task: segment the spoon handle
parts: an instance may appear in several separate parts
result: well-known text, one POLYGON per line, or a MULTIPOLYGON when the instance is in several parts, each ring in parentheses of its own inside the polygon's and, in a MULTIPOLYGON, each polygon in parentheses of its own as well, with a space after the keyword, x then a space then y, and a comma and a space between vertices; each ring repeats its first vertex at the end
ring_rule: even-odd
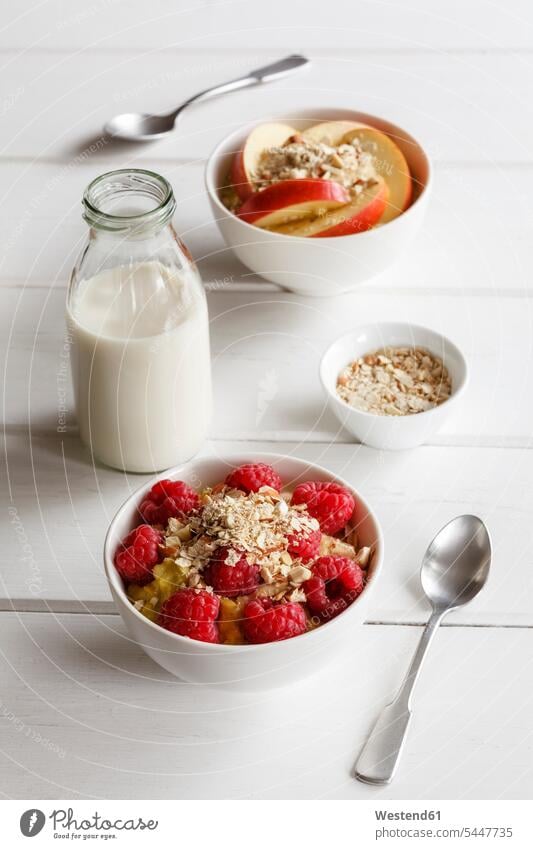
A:
POLYGON ((379 785, 390 783, 396 770, 405 741, 411 717, 411 703, 412 693, 429 646, 445 613, 443 610, 434 610, 425 628, 404 680, 394 700, 382 710, 360 754, 355 767, 355 777, 363 782, 379 785))
POLYGON ((270 64, 249 72, 247 75, 207 89, 193 96, 184 102, 170 117, 176 117, 181 111, 194 102, 203 101, 240 89, 281 78, 309 64, 310 60, 301 55, 294 54, 270 64))

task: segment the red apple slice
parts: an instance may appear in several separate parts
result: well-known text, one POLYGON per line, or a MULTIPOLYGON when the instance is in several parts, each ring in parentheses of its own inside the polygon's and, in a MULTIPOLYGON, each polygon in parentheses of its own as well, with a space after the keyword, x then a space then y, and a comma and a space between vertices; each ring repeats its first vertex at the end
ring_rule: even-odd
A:
POLYGON ((334 181, 318 179, 297 179, 277 182, 251 195, 237 211, 238 217, 261 228, 270 228, 288 224, 311 216, 324 215, 329 211, 343 207, 349 202, 350 196, 346 189, 334 181))
POLYGON ((378 222, 386 207, 389 191, 388 187, 384 180, 380 177, 377 182, 363 190, 354 200, 342 207, 331 211, 319 217, 313 219, 290 223, 276 227, 275 232, 286 235, 311 238, 343 236, 362 232, 371 228, 378 222))
POLYGON ((389 200, 379 224, 384 224, 400 215, 408 206, 412 197, 412 180, 408 164, 403 153, 392 138, 372 127, 362 127, 353 129, 344 136, 343 142, 350 143, 355 137, 359 140, 363 149, 373 154, 376 169, 378 173, 385 181, 389 188, 389 200))
POLYGON ((334 121, 320 123, 312 126, 303 131, 302 136, 309 141, 322 142, 331 146, 338 146, 348 132, 367 126, 358 122, 343 120, 336 120, 334 121))
POLYGON ((245 141, 244 147, 235 154, 232 164, 230 174, 231 181, 237 194, 242 200, 246 200, 253 192, 253 175, 255 171, 260 157, 263 151, 268 148, 283 145, 288 138, 296 133, 295 129, 289 125, 281 123, 268 123, 257 126, 253 129, 245 141))

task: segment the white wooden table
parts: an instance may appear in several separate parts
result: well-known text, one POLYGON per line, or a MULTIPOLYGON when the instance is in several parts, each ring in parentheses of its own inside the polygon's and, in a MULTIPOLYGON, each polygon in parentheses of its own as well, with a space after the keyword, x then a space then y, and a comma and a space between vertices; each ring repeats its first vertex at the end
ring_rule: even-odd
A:
POLYGON ((218 2, 50 0, 24 8, 10 0, 0 34, 0 217, 3 239, 0 261, 4 434, 0 611, 2 664, 0 716, 1 790, 5 797, 234 798, 530 798, 533 791, 533 593, 532 310, 529 296, 533 253, 533 111, 532 107, 533 15, 528 1, 500 2, 339 0, 334 6, 310 0, 303 6, 286 0, 218 2), (63 309, 69 267, 84 235, 79 203, 84 186, 97 172, 138 163, 170 177, 178 200, 177 226, 197 259, 209 292, 216 404, 209 452, 271 449, 310 458, 345 476, 370 499, 383 523, 388 551, 384 576, 368 622, 324 672, 301 686, 257 697, 211 691, 170 678, 129 641, 110 600, 101 563, 102 538, 115 508, 145 479, 92 466, 77 437, 64 344, 63 309), (293 106, 348 106, 385 115, 419 135, 436 160, 435 190, 425 230, 400 265, 352 295, 334 300, 308 300, 283 292, 248 273, 225 248, 209 213, 201 177, 206 154, 224 134, 244 120, 263 120, 293 106), (432 444, 408 453, 381 453, 352 443, 325 409, 317 377, 317 361, 328 342, 360 320, 396 317, 429 324, 454 338, 469 357, 472 379, 468 396, 432 444), (448 618, 419 684, 413 728, 397 780, 387 789, 371 789, 350 779, 351 764, 377 712, 398 686, 427 614, 417 579, 421 555, 434 532, 452 516, 472 510, 488 521, 496 550, 490 585, 472 606, 448 618), (174 137, 147 147, 102 145, 99 127, 111 114, 132 109, 163 110, 203 87, 298 48, 315 60, 310 72, 251 93, 242 92, 190 111, 174 137), (66 433, 57 431, 65 401, 66 433))

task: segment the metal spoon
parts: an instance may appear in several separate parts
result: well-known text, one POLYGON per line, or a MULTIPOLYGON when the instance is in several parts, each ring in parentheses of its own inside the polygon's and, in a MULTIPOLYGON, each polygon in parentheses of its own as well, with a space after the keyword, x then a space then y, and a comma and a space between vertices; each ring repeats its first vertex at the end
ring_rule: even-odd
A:
POLYGON ((173 131, 178 118, 184 109, 194 102, 207 100, 229 92, 263 83, 269 82, 287 75, 300 68, 309 64, 310 60, 300 55, 291 55, 274 63, 252 71, 245 76, 211 88, 192 96, 171 113, 162 115, 155 115, 139 113, 127 113, 116 116, 105 124, 104 130, 107 135, 131 141, 148 141, 157 139, 173 131))
POLYGON ((433 608, 432 612, 401 688, 393 701, 384 708, 359 756, 355 768, 355 777, 363 782, 379 785, 390 783, 395 773, 404 744, 411 717, 411 698, 424 658, 439 625, 448 612, 470 602, 484 586, 488 576, 491 560, 491 542, 487 528, 480 519, 472 515, 463 515, 452 520, 440 530, 426 551, 421 568, 421 581, 423 589, 433 608))

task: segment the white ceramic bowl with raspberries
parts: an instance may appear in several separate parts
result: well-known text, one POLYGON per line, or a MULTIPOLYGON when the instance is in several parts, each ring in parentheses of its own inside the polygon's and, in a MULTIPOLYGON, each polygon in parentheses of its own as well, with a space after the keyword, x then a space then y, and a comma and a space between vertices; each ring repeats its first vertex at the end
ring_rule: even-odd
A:
POLYGON ((122 505, 109 527, 104 546, 105 569, 112 595, 131 636, 157 664, 185 681, 242 690, 260 690, 289 684, 319 669, 343 641, 353 651, 383 564, 383 538, 378 520, 369 505, 349 484, 321 467, 293 457, 265 453, 200 459, 166 472, 159 480, 182 482, 202 496, 200 506, 179 515, 174 506, 180 499, 162 499, 163 484, 154 502, 153 481, 143 486, 122 505), (233 475, 230 486, 222 486, 233 471, 249 464, 261 464, 273 468, 283 487, 268 486, 249 492, 233 475), (156 526, 142 538, 132 532, 147 521, 156 526), (319 482, 319 489, 304 487, 297 499, 291 498, 296 488, 307 482, 319 482), (255 529, 257 520, 265 525, 266 541, 255 529), (234 577, 236 563, 242 567, 237 590, 234 577), (326 495, 324 484, 336 484, 326 495))

